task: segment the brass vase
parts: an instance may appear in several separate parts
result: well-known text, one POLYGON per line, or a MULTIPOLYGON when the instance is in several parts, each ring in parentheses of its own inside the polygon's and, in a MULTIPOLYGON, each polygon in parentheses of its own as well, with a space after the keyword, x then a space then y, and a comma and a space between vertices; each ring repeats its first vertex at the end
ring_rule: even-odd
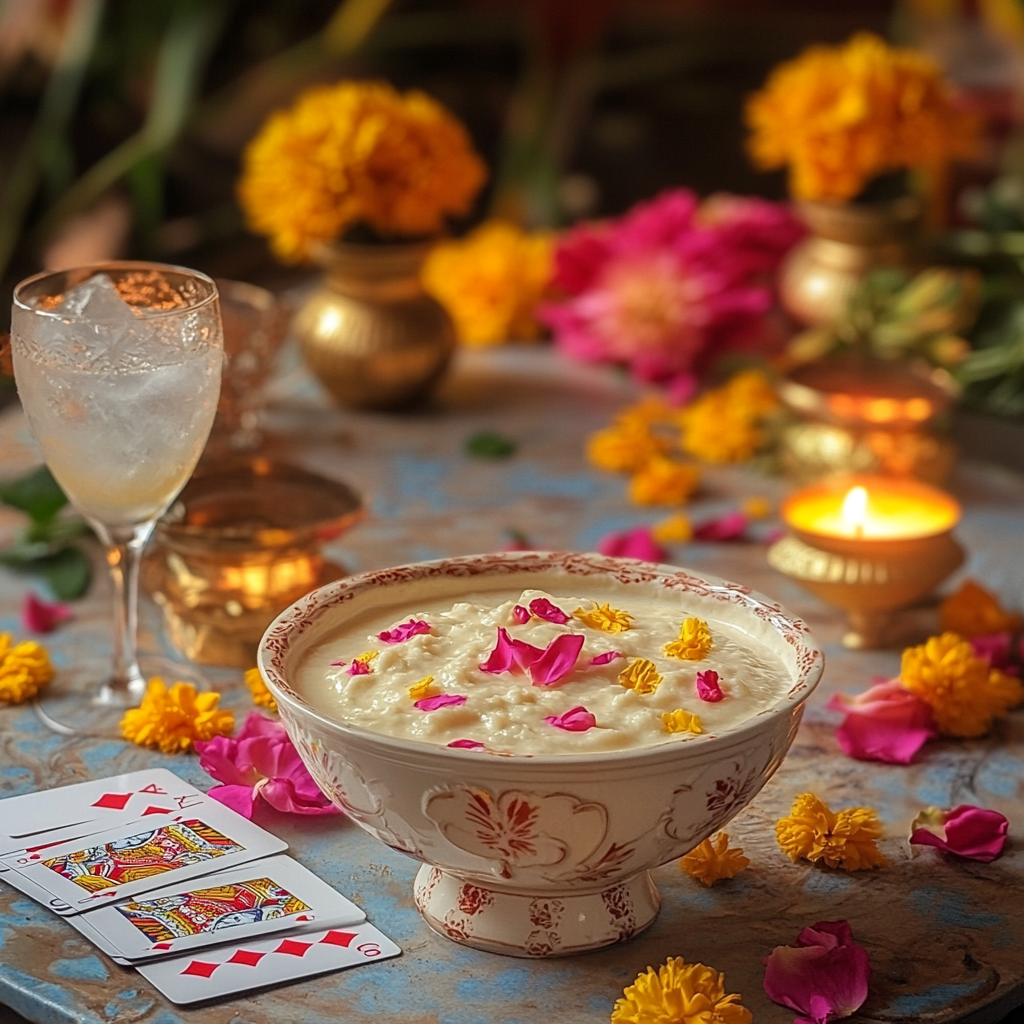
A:
POLYGON ((453 324, 444 308, 424 292, 420 280, 420 268, 429 251, 430 243, 373 245, 339 243, 323 247, 317 257, 327 270, 323 283, 301 306, 294 324, 308 366, 339 403, 357 409, 398 410, 424 399, 447 367, 456 346, 453 324))
POLYGON ((785 310, 803 325, 816 326, 832 323, 845 311, 850 295, 868 271, 881 267, 899 267, 910 265, 913 246, 921 220, 922 208, 917 198, 907 196, 886 203, 844 203, 806 202, 797 204, 797 210, 809 230, 809 235, 789 252, 780 270, 780 297, 785 310))

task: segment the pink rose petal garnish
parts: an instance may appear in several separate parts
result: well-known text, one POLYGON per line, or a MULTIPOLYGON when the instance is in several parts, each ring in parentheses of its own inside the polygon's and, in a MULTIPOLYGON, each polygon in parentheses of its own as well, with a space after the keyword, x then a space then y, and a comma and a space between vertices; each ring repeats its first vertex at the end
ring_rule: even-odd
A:
POLYGON ((26 597, 22 608, 21 621, 24 628, 29 631, 40 634, 50 633, 62 622, 70 618, 72 614, 69 606, 59 603, 49 603, 42 600, 30 591, 26 597))
POLYGON ((395 644, 403 642, 416 635, 431 633, 431 626, 423 620, 412 620, 408 622, 397 626, 390 630, 386 630, 378 634, 378 639, 389 644, 395 644))
POLYGON ((694 527, 693 534, 694 539, 706 541, 728 541, 739 540, 743 538, 748 524, 747 517, 741 512, 735 511, 707 521, 694 527))
POLYGON ((711 669, 696 672, 696 686, 698 695, 702 701, 712 703, 719 702, 724 698, 724 694, 719 683, 719 675, 717 671, 711 669))
POLYGON ((897 764, 909 764, 927 741, 938 735, 930 706, 906 689, 898 680, 876 679, 871 689, 853 697, 836 693, 826 705, 829 709, 844 712, 846 718, 836 730, 836 738, 844 753, 853 758, 897 764))
POLYGON ((762 961, 765 965, 764 990, 774 1002, 792 1009, 803 1016, 798 1019, 799 1024, 820 1024, 852 1015, 866 1001, 871 974, 870 964, 867 952, 853 941, 851 929, 847 921, 818 922, 803 930, 797 938, 795 946, 778 946, 762 961))
POLYGON ((467 739, 458 739, 448 743, 446 747, 457 749, 486 749, 484 743, 467 739))
POLYGON ((349 676, 358 676, 372 673, 372 669, 369 663, 358 658, 353 660, 348 669, 349 676))
POLYGON ((521 625, 529 621, 531 617, 531 612, 526 608, 521 605, 515 605, 512 611, 512 617, 515 623, 521 625))
POLYGON ((331 662, 329 667, 344 667, 348 664, 347 660, 343 659, 339 659, 331 662))
POLYGON ((546 598, 538 598, 530 602, 529 610, 532 614, 543 620, 557 624, 566 624, 571 621, 571 617, 546 598))
POLYGON ((430 712, 443 708, 457 706, 463 704, 467 701, 467 697, 463 695, 442 694, 424 698, 415 702, 413 706, 418 709, 425 712, 430 712))
POLYGON ((546 716, 544 720, 553 726, 566 731, 575 732, 584 732, 596 726, 596 717, 580 705, 558 716, 546 716))
POLYGON ((499 674, 510 670, 515 663, 513 643, 506 629, 498 626, 497 633, 497 641, 495 646, 484 662, 479 665, 481 671, 491 674, 499 674))
POLYGON ((511 640, 513 651, 513 658, 517 667, 523 671, 529 671, 532 665, 542 657, 546 650, 529 644, 524 641, 517 639, 511 640))
POLYGON ((660 563, 667 557, 665 550, 655 541, 649 528, 640 526, 631 530, 608 534, 598 542, 598 550, 601 554, 618 557, 625 557, 660 563))
POLYGON ((952 809, 929 808, 919 814, 911 825, 912 833, 909 841, 913 845, 928 845, 959 858, 986 862, 991 862, 1001 854, 1008 832, 1008 819, 999 812, 970 805, 961 805, 952 809))
POLYGON ((551 641, 540 658, 528 667, 533 685, 552 685, 568 675, 575 667, 584 643, 584 636, 579 634, 564 634, 551 641))
POLYGON ((589 664, 593 666, 602 666, 608 664, 624 656, 619 651, 608 651, 591 658, 589 664))

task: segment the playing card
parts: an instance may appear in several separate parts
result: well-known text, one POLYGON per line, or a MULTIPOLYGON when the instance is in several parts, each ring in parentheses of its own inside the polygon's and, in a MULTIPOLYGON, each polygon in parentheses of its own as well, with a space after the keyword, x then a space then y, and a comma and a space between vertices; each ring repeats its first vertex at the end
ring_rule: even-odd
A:
MULTIPOLYGON (((111 828, 123 821, 133 821, 149 815, 172 813, 198 806, 209 798, 165 768, 157 768, 0 800, 0 857, 29 848, 40 848, 111 828)), ((6 867, 0 862, 0 871, 6 867)))
POLYGON ((224 806, 210 800, 198 808, 175 815, 157 815, 39 851, 10 854, 1 861, 63 903, 68 910, 46 903, 59 914, 78 913, 106 904, 281 852, 288 844, 224 806))
POLYGON ((37 902, 59 914, 68 914, 71 910, 70 906, 62 900, 58 899, 45 889, 23 876, 18 871, 7 869, 0 877, 6 883, 17 889, 37 902))
POLYGON ((201 951, 196 954, 137 965, 139 972, 173 1003, 188 1004, 282 983, 397 956, 402 952, 399 947, 372 925, 365 923, 351 927, 333 928, 296 935, 277 936, 201 951))
POLYGON ((109 955, 122 962, 181 955, 183 951, 254 938, 273 932, 297 928, 308 930, 362 923, 366 919, 363 911, 306 868, 288 856, 275 856, 204 876, 199 880, 154 890, 124 902, 93 910, 71 919, 71 923, 109 955))

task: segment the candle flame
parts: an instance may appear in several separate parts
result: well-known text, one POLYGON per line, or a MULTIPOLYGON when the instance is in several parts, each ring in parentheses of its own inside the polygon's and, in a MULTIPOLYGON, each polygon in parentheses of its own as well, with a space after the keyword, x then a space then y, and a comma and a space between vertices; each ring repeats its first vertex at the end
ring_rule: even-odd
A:
POLYGON ((858 536, 863 533, 867 516, 868 496, 866 489, 862 486, 855 486, 848 491, 842 503, 841 516, 843 523, 850 533, 858 536))

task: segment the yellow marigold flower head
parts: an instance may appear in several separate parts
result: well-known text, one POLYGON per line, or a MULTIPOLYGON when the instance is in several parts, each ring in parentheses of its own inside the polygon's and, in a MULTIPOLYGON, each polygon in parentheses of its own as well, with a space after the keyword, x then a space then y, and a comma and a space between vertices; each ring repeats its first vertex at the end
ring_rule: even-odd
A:
POLYGON ((547 232, 530 234, 511 224, 500 221, 487 221, 461 240, 442 242, 433 249, 423 266, 422 279, 426 290, 446 308, 453 320, 458 338, 464 344, 476 346, 496 345, 509 340, 529 340, 537 337, 540 329, 533 312, 546 292, 552 273, 553 236, 547 232))
POLYGON ((724 388, 709 391, 678 412, 677 419, 681 428, 680 445, 685 452, 705 462, 723 464, 747 462, 765 442, 765 436, 756 419, 749 409, 732 402, 724 388))
POLYGON ((681 513, 676 513, 656 523, 652 528, 651 532, 654 539, 660 543, 687 543, 693 538, 693 527, 689 517, 681 513))
POLYGON ((24 641, 12 646, 10 634, 2 633, 0 637, 0 702, 15 704, 31 699, 52 680, 54 673, 47 650, 35 641, 24 641))
POLYGON ((851 871, 887 865, 887 861, 875 843, 883 832, 876 811, 856 806, 834 813, 813 793, 804 793, 797 797, 790 814, 778 820, 775 828, 778 845, 794 862, 802 858, 814 863, 822 861, 830 868, 840 867, 851 871))
POLYGON ((716 880, 733 878, 750 864, 750 860, 744 856, 742 848, 730 848, 728 833, 720 832, 713 838, 706 839, 693 850, 679 861, 680 870, 695 878, 707 886, 711 886, 716 880))
POLYGON ((701 720, 698 715, 683 709, 662 713, 661 718, 666 731, 673 734, 687 732, 699 735, 703 733, 701 720))
POLYGON ((586 625, 610 634, 617 634, 632 628, 633 618, 631 614, 625 611, 613 608, 609 604, 599 605, 595 603, 593 608, 586 610, 578 607, 572 614, 586 625))
POLYGON ((277 711, 276 701, 266 686, 263 680, 258 668, 253 668, 246 671, 244 675, 244 683, 250 692, 253 702, 257 705, 273 711, 277 711))
POLYGON ((434 678, 431 674, 424 677, 408 689, 408 694, 411 700, 416 701, 437 695, 440 691, 434 685, 434 678))
POLYGON ((680 957, 672 957, 656 970, 650 967, 623 990, 623 996, 617 1000, 611 1015, 610 1024, 751 1024, 753 1019, 750 1011, 741 1005, 739 993, 725 993, 725 974, 702 964, 688 964, 680 957))
POLYGON ((1022 616, 1004 610, 996 597, 973 580, 966 580, 958 590, 940 603, 940 621, 943 632, 953 632, 965 637, 984 636, 1006 631, 1014 632, 1021 628, 1022 616))
POLYGON ((751 419, 763 418, 772 414, 780 408, 781 404, 775 389, 766 375, 760 370, 753 369, 736 373, 723 387, 724 393, 731 403, 751 419))
POLYGON ((245 150, 237 193, 251 231, 269 236, 274 252, 289 263, 308 258, 315 244, 332 242, 354 223, 366 224, 384 235, 416 236, 440 232, 448 215, 466 214, 487 173, 463 125, 435 100, 416 90, 401 94, 386 83, 346 81, 330 86, 316 86, 305 91, 290 109, 274 112, 245 150))
POLYGON ((616 424, 593 433, 588 439, 586 449, 587 460, 597 468, 609 472, 633 472, 639 470, 652 459, 663 454, 667 448, 667 442, 650 431, 647 427, 632 423, 616 424))
POLYGON ((742 500, 741 505, 741 509, 746 516, 751 519, 762 519, 767 517, 771 514, 772 508, 772 504, 767 498, 760 496, 750 496, 742 500))
POLYGON ((789 165, 791 194, 798 199, 842 202, 854 198, 876 175, 907 167, 941 167, 954 158, 974 156, 979 144, 978 121, 955 103, 937 65, 918 51, 891 47, 872 33, 858 33, 842 46, 812 46, 795 59, 775 67, 763 89, 748 99, 745 118, 752 133, 747 144, 755 165, 767 170, 789 165))
POLYGON ((667 655, 689 661, 699 661, 704 659, 710 651, 713 645, 712 637, 706 621, 696 617, 685 619, 681 625, 679 635, 677 639, 665 645, 664 650, 667 655))
POLYGON ((943 735, 968 738, 985 735, 994 720, 1024 700, 1024 687, 1019 680, 991 667, 988 661, 976 655, 969 641, 951 631, 928 640, 922 645, 906 649, 902 657, 900 680, 905 687, 931 706, 936 726, 943 735))
POLYGON ((700 479, 700 469, 691 463, 684 463, 659 455, 651 457, 633 476, 628 487, 629 498, 637 505, 678 505, 686 503, 697 489, 700 479))
POLYGON ((629 665, 620 672, 618 678, 619 683, 626 688, 634 690, 639 696, 654 693, 662 680, 662 676, 658 673, 656 665, 652 661, 642 658, 632 659, 629 665))
POLYGON ((625 427, 630 426, 647 429, 660 425, 668 425, 674 422, 677 410, 670 406, 661 398, 655 395, 649 395, 639 401, 621 410, 615 418, 615 425, 625 427))
POLYGON ((195 741, 208 741, 216 736, 232 734, 235 724, 232 712, 218 708, 220 694, 216 692, 197 692, 194 685, 178 681, 168 688, 162 679, 155 677, 149 680, 146 692, 139 707, 127 710, 120 723, 121 732, 124 738, 141 746, 158 749, 167 754, 191 750, 195 741))

